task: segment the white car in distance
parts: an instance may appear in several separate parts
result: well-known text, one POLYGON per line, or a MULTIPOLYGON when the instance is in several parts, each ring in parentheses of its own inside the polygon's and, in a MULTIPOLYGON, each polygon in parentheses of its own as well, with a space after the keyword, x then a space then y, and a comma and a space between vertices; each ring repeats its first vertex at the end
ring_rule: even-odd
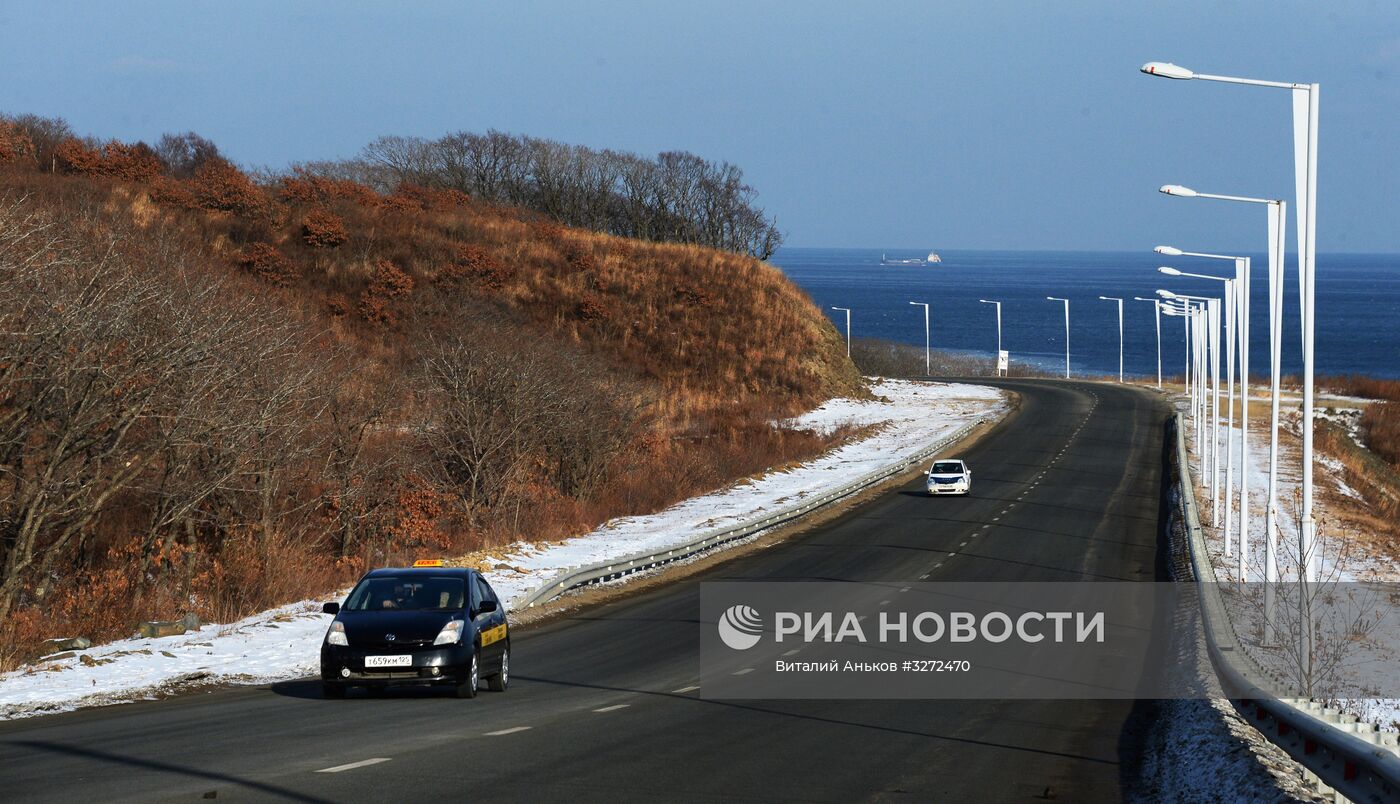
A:
POLYGON ((961 459, 941 459, 934 462, 926 473, 926 490, 929 495, 941 495, 946 494, 969 495, 971 490, 972 472, 961 459))

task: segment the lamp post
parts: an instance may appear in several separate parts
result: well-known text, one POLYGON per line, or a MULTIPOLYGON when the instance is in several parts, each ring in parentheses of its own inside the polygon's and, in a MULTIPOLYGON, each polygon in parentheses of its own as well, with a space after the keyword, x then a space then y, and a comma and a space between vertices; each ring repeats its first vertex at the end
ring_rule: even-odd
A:
POLYGON ((1070 336, 1069 313, 1069 300, 1065 298, 1046 296, 1047 300, 1063 302, 1064 306, 1065 328, 1065 347, 1066 351, 1065 364, 1065 378, 1070 379, 1070 336))
POLYGON ((1158 391, 1162 389, 1161 337, 1161 308, 1160 301, 1155 298, 1147 298, 1134 296, 1134 300, 1146 302, 1151 302, 1154 306, 1154 316, 1156 331, 1157 357, 1157 385, 1158 391))
MULTIPOLYGON (((1226 341, 1227 393, 1229 420, 1225 430, 1226 454, 1224 506, 1226 519, 1224 534, 1226 555, 1233 555, 1231 526, 1233 501, 1233 413, 1234 409, 1235 311, 1236 306, 1235 291, 1236 279, 1211 275, 1184 272, 1172 267, 1162 266, 1157 270, 1166 275, 1219 281, 1224 283, 1225 293, 1225 305, 1224 309, 1226 341)), ((1220 427, 1219 411, 1218 360, 1218 349, 1212 358, 1216 384, 1216 393, 1213 408, 1214 425, 1212 484, 1218 484, 1220 427)), ((1212 522, 1219 522, 1221 501, 1213 492, 1214 502, 1212 513, 1212 522)), ((1159 246, 1155 249, 1158 253, 1181 252, 1177 250, 1159 246)), ((1212 324, 1213 332, 1218 322, 1212 324)))
MULTIPOLYGON (((1204 479, 1206 465, 1211 463, 1214 454, 1213 437, 1207 441, 1205 435, 1208 428, 1206 422, 1213 394, 1218 397, 1218 370, 1212 375, 1207 375, 1213 353, 1218 350, 1218 339, 1211 337, 1211 319, 1218 320, 1218 298, 1186 295, 1164 290, 1157 290, 1160 297, 1181 302, 1187 306, 1187 336, 1189 344, 1188 359, 1194 379, 1187 390, 1190 396, 1196 435, 1199 475, 1204 479)), ((1212 499, 1216 495, 1213 479, 1208 485, 1212 499)))
POLYGON ((931 346, 930 333, 929 304, 911 301, 910 304, 916 306, 922 306, 924 309, 925 327, 926 343, 926 375, 931 377, 931 346))
MULTIPOLYGON (((1271 407, 1269 473, 1266 514, 1265 598, 1264 609, 1264 643, 1273 643, 1275 586, 1278 580, 1278 537, 1277 486, 1283 290, 1283 263, 1286 222, 1286 202, 1280 200, 1206 193, 1201 193, 1179 185, 1164 185, 1159 192, 1180 197, 1197 197, 1266 205, 1268 213, 1269 308, 1271 375, 1271 407)), ((1300 532, 1300 555, 1306 558, 1310 554, 1305 527, 1300 532)), ((1241 563, 1247 558, 1242 549, 1241 563)))
POLYGON ((851 340, 850 317, 851 312, 849 308, 833 307, 831 309, 845 312, 846 344, 846 356, 850 358, 851 340))
MULTIPOLYGON (((994 300, 979 299, 980 303, 995 305, 996 309, 997 337, 997 365, 1000 369, 1002 350, 1002 331, 1001 302, 994 300)), ((1009 375, 1009 364, 1006 371, 1009 375)))
MULTIPOLYGON (((1239 532, 1240 550, 1238 568, 1241 579, 1245 578, 1250 531, 1249 466, 1249 351, 1251 258, 1198 252, 1191 252, 1168 246, 1158 246, 1153 251, 1168 256, 1184 256, 1233 261, 1235 265, 1235 278, 1227 287, 1227 296, 1233 293, 1234 301, 1227 309, 1228 361, 1232 378, 1236 362, 1234 348, 1238 343, 1238 359, 1241 404, 1240 469, 1240 491, 1239 532), (1232 331, 1229 325, 1232 321, 1236 324, 1232 331)), ((1226 515, 1225 544, 1226 555, 1231 555, 1231 513, 1233 509, 1233 435, 1227 441, 1226 515)), ((1234 410, 1234 385, 1232 380, 1228 397, 1228 434, 1233 432, 1234 410)), ((1178 272, 1182 275, 1201 278, 1205 275, 1178 272)))
POLYGON ((1149 62, 1140 68, 1143 73, 1180 80, 1195 79, 1257 87, 1290 90, 1292 102, 1295 181, 1295 196, 1303 359, 1302 465, 1302 491, 1300 541, 1300 560, 1304 582, 1316 580, 1318 556, 1314 555, 1316 526, 1313 510, 1314 374, 1314 354, 1317 161, 1320 91, 1320 84, 1266 81, 1198 73, 1171 63, 1149 62))
POLYGON ((1109 297, 1100 295, 1099 300, 1117 301, 1118 315, 1118 323, 1120 346, 1120 360, 1119 383, 1124 382, 1124 348, 1123 325, 1123 298, 1109 297))

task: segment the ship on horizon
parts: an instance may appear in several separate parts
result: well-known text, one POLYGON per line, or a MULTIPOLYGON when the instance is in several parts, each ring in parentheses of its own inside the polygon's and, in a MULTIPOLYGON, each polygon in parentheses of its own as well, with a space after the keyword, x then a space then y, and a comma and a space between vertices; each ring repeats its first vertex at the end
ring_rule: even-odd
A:
POLYGON ((890 259, 882 252, 881 265, 890 266, 923 265, 928 265, 941 263, 941 258, 936 252, 930 251, 926 258, 896 259, 890 259))

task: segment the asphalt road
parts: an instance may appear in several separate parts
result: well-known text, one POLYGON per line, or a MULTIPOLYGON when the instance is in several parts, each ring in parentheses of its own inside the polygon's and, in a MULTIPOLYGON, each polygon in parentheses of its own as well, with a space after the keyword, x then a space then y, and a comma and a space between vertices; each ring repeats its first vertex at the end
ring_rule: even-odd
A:
POLYGON ((916 483, 893 490, 812 531, 682 581, 513 634, 513 682, 510 692, 461 701, 439 693, 396 692, 388 697, 322 701, 316 681, 198 692, 161 701, 109 707, 0 724, 0 799, 11 800, 251 800, 335 801, 484 800, 1034 800, 1047 790, 1064 801, 1119 800, 1132 780, 1138 741, 1150 719, 1151 705, 1124 701, 705 701, 696 696, 698 583, 705 580, 767 579, 1040 581, 1089 579, 1147 581, 1164 577, 1160 527, 1164 403, 1142 390, 1103 384, 1010 380, 999 383, 1022 394, 1021 408, 964 455, 975 472, 972 497, 925 499, 916 483))

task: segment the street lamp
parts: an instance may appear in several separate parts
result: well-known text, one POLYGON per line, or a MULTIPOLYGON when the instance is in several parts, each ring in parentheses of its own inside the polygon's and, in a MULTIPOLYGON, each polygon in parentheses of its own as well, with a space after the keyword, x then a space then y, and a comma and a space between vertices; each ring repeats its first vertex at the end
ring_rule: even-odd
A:
MULTIPOLYGON (((1187 251, 1169 246, 1156 246, 1154 252, 1169 256, 1184 256, 1233 261, 1235 265, 1235 278, 1227 283, 1227 307, 1226 312, 1228 383, 1228 408, 1226 460, 1227 464, 1225 498, 1226 517, 1224 539, 1226 556, 1232 554, 1232 535, 1234 443, 1233 436, 1235 387, 1234 380, 1237 346, 1241 404, 1241 441, 1239 530, 1241 548, 1238 563, 1241 578, 1245 578, 1250 519, 1249 480, 1249 347, 1251 259, 1246 257, 1187 251)), ((1221 278, 1182 272, 1172 269, 1178 275, 1199 278, 1221 278)))
MULTIPOLYGON (((1219 420, 1211 426, 1213 435, 1210 441, 1205 440, 1205 421, 1212 397, 1218 402, 1219 383, 1218 362, 1218 304, 1220 300, 1214 297, 1196 296, 1158 290, 1157 296, 1187 304, 1187 339, 1188 343, 1187 366, 1190 371, 1188 386, 1196 435, 1199 475, 1205 477, 1205 467, 1211 460, 1216 450, 1215 443, 1219 420), (1216 369, 1208 378, 1207 373, 1212 363, 1216 369)), ((1216 485, 1212 475, 1210 493, 1214 504, 1216 485)))
POLYGON ((1107 297, 1100 295, 1099 300, 1117 301, 1118 310, 1118 324, 1120 340, 1120 375, 1119 380, 1121 384, 1124 380, 1124 367, 1123 363, 1124 351, 1123 324, 1123 299, 1115 297, 1107 297))
MULTIPOLYGON (((1283 262, 1286 222, 1286 202, 1279 200, 1198 192, 1178 185, 1164 185, 1159 191, 1165 194, 1184 197, 1197 197, 1267 205, 1268 214, 1269 311, 1271 374, 1271 403, 1269 473, 1266 514, 1265 601, 1265 642, 1272 641, 1274 588, 1278 578, 1277 543, 1277 480, 1282 328, 1283 282, 1283 262)), ((1246 567, 1248 533, 1241 530, 1240 580, 1247 580, 1246 567)), ((1305 558, 1311 555, 1311 539, 1306 524, 1300 533, 1300 555, 1305 558)), ((1306 575, 1310 561, 1303 561, 1306 575)), ((1310 425, 1310 421, 1305 421, 1305 431, 1310 425)))
POLYGON ((1161 338, 1161 305, 1159 300, 1155 298, 1147 298, 1134 296, 1134 300, 1147 302, 1151 302, 1154 306, 1154 316, 1156 328, 1157 360, 1157 387, 1160 392, 1162 388, 1161 338))
POLYGON ((910 305, 921 306, 924 308, 926 343, 926 375, 931 376, 931 351, 929 311, 929 304, 910 301, 910 305))
POLYGON ((1317 172, 1320 84, 1270 81, 1198 73, 1171 63, 1149 62, 1140 68, 1143 73, 1181 80, 1194 79, 1290 91, 1292 104, 1299 280, 1303 355, 1302 486, 1300 553, 1304 581, 1310 582, 1316 579, 1317 556, 1313 556, 1316 526, 1313 511, 1314 352, 1317 172))
POLYGON ((849 308, 833 307, 831 309, 845 312, 846 346, 846 357, 850 357, 851 340, 850 317, 851 312, 849 308))
MULTIPOLYGON (((1232 554, 1230 534, 1230 509, 1232 485, 1229 479, 1233 468, 1234 334, 1235 280, 1227 277, 1184 272, 1172 267, 1162 266, 1157 270, 1165 275, 1223 281, 1225 292, 1225 312, 1228 388, 1227 397, 1229 401, 1230 419, 1225 435, 1227 456, 1226 473, 1226 518, 1225 537, 1226 555, 1232 554)), ((1211 355, 1210 359, 1214 388, 1211 405, 1212 422, 1210 447, 1211 473, 1212 524, 1218 523, 1220 516, 1221 498, 1218 492, 1220 468, 1219 452, 1221 435, 1219 411, 1219 350, 1217 340, 1220 321, 1218 309, 1212 306, 1209 311, 1211 318, 1210 325, 1211 355)))
POLYGON ((1047 300, 1063 302, 1064 306, 1065 328, 1065 347, 1066 351, 1065 364, 1065 378, 1070 379, 1070 337, 1069 314, 1069 302, 1068 298, 1050 297, 1046 296, 1047 300))
MULTIPOLYGON (((996 309, 997 335, 997 358, 998 374, 1002 371, 1001 365, 1002 355, 1002 349, 1001 302, 993 300, 979 299, 980 303, 990 304, 995 305, 996 309)), ((1009 363, 1005 370, 1009 375, 1009 363)))

